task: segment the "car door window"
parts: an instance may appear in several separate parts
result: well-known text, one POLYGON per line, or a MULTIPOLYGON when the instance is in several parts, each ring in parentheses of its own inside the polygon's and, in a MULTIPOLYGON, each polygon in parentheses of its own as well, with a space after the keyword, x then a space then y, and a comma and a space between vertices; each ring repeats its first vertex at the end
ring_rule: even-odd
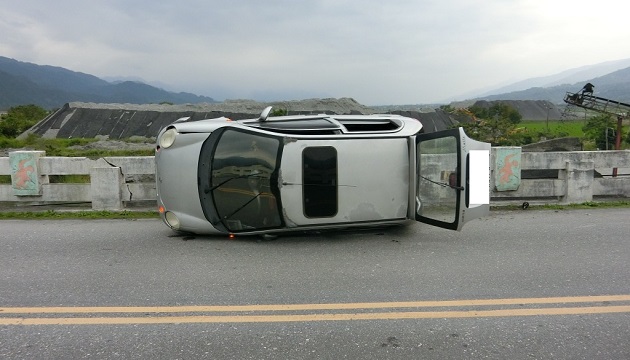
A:
POLYGON ((417 157, 419 168, 417 183, 417 203, 416 212, 419 216, 445 223, 454 223, 457 217, 460 192, 458 189, 460 181, 457 171, 459 162, 458 155, 457 138, 450 136, 420 142, 417 148, 417 157))

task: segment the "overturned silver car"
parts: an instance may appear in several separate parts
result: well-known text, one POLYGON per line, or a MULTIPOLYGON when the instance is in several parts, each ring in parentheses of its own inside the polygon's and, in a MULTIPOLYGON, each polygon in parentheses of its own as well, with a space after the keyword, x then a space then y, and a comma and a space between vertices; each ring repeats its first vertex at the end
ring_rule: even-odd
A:
POLYGON ((270 106, 258 118, 234 121, 224 117, 190 122, 183 118, 163 129, 158 136, 155 159, 156 165, 157 199, 161 218, 173 230, 204 234, 248 235, 400 224, 414 220, 449 229, 460 230, 464 223, 487 214, 489 209, 489 168, 490 144, 469 139, 461 128, 426 134, 422 134, 422 124, 414 119, 396 115, 307 115, 270 117, 270 106))

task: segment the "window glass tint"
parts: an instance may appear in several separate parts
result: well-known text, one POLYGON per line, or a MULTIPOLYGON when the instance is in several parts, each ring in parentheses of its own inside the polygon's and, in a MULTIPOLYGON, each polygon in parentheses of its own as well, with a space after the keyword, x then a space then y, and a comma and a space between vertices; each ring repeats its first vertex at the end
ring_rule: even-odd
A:
POLYGON ((447 223, 455 223, 457 214, 458 191, 455 187, 460 186, 458 183, 459 175, 457 174, 458 164, 457 140, 454 136, 421 141, 417 149, 418 168, 417 191, 418 202, 416 211, 419 216, 447 223))
POLYGON ((325 119, 307 119, 303 120, 277 121, 262 122, 257 125, 262 128, 277 129, 289 129, 287 130, 304 129, 306 130, 311 129, 338 129, 337 125, 325 119))
POLYGON ((337 153, 334 147, 326 146, 324 147, 308 147, 303 150, 303 190, 304 212, 306 217, 329 217, 334 216, 337 212, 337 153))
POLYGON ((339 122, 345 127, 347 131, 352 132, 375 132, 392 131, 400 129, 400 125, 390 120, 385 119, 383 120, 340 120, 339 122))
POLYGON ((277 168, 276 159, 281 142, 276 138, 263 136, 256 134, 238 131, 226 130, 219 140, 212 160, 211 183, 211 190, 219 217, 229 231, 245 231, 281 226, 281 220, 272 183, 272 177, 277 168))
POLYGON ((247 125, 261 128, 267 130, 289 134, 327 135, 340 133, 340 125, 333 123, 326 119, 315 119, 277 121, 257 122, 246 123, 247 125))

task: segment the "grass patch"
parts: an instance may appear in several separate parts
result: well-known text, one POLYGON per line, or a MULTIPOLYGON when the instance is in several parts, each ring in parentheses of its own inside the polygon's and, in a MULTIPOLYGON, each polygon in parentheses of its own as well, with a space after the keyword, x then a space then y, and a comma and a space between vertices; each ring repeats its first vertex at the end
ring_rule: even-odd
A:
POLYGON ((153 156, 155 153, 153 149, 137 150, 117 150, 95 149, 86 149, 88 150, 60 148, 62 149, 58 149, 50 150, 46 149, 46 156, 80 157, 85 157, 93 159, 96 159, 104 157, 114 157, 121 156, 119 157, 138 156, 153 156))
MULTIPOLYGON (((622 200, 618 201, 603 201, 601 202, 593 201, 576 204, 549 204, 535 205, 531 205, 525 210, 563 210, 582 209, 605 208, 630 208, 630 200, 622 200)), ((491 210, 523 210, 522 205, 506 205, 504 206, 491 206, 491 210)))
MULTIPOLYGON (((90 184, 90 175, 49 175, 48 179, 50 184, 90 184)), ((11 184, 11 175, 0 175, 0 184, 4 184, 6 185, 11 184)))
MULTIPOLYGON (((0 220, 16 219, 21 220, 44 220, 83 219, 87 220, 106 219, 158 219, 160 214, 156 211, 95 211, 91 210, 71 211, 65 211, 48 210, 44 211, 0 211, 0 220)), ((540 210, 566 210, 581 209, 614 208, 630 208, 630 200, 620 200, 622 201, 587 202, 579 204, 560 205, 560 204, 532 205, 525 211, 540 210)), ((523 211, 521 206, 517 205, 506 205, 504 206, 491 206, 491 210, 497 211, 512 210, 519 210, 523 211)))
MULTIPOLYGON (((530 137, 533 144, 545 139, 550 139, 566 137, 575 137, 580 139, 583 146, 583 150, 589 151, 593 150, 597 150, 594 140, 587 139, 582 129, 586 124, 586 120, 553 120, 545 121, 523 120, 516 126, 522 134, 530 137)), ((628 149, 630 146, 625 140, 629 131, 630 126, 624 124, 622 127, 622 149, 628 149)), ((616 122, 611 124, 612 127, 616 127, 616 122)))
POLYGON ((0 219, 19 219, 26 220, 49 219, 84 219, 88 220, 97 219, 132 219, 159 218, 159 215, 157 211, 93 211, 89 210, 75 211, 63 211, 48 210, 44 211, 27 211, 23 212, 17 211, 0 212, 0 219))
POLYGON ((549 138, 568 137, 575 137, 582 138, 584 135, 582 128, 585 124, 584 120, 560 120, 540 121, 524 120, 517 125, 517 127, 526 129, 528 133, 532 133, 532 135, 538 135, 538 137, 545 136, 549 138))
MULTIPOLYGON (((46 156, 79 157, 97 158, 113 156, 150 156, 154 155, 154 150, 152 147, 148 149, 111 150, 105 149, 73 149, 72 146, 83 146, 97 141, 97 139, 76 138, 68 139, 63 139, 59 138, 49 139, 42 138, 31 134, 25 139, 20 139, 8 138, 0 136, 0 148, 7 149, 26 149, 46 151, 46 156)), ((131 143, 136 143, 143 142, 138 139, 125 139, 131 143)))
POLYGON ((90 183, 90 175, 49 175, 49 183, 54 183, 75 184, 81 184, 90 183))

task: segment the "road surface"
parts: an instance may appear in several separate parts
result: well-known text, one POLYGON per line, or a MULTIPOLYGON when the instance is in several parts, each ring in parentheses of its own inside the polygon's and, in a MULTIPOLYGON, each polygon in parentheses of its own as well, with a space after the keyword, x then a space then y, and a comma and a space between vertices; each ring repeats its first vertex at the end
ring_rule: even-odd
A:
POLYGON ((393 229, 280 237, 272 242, 251 238, 181 236, 173 233, 158 220, 6 220, 0 221, 0 358, 15 359, 124 359, 133 358, 174 359, 476 359, 630 359, 630 209, 494 211, 490 217, 471 222, 459 233, 419 224, 393 229))

